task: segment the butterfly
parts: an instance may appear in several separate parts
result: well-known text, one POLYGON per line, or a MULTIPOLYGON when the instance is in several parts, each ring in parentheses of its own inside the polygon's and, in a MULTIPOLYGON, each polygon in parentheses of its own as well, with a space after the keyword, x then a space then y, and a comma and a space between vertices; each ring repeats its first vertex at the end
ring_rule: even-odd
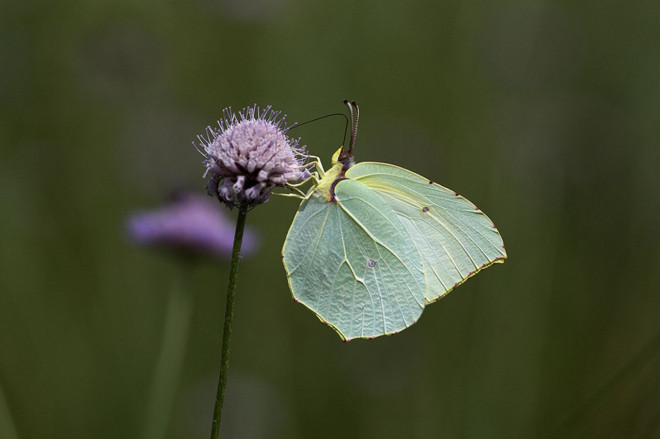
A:
POLYGON ((507 256, 501 236, 491 220, 471 202, 449 189, 406 169, 390 164, 374 162, 355 163, 352 155, 359 118, 359 108, 355 102, 344 101, 349 109, 352 124, 349 149, 339 148, 332 157, 332 167, 326 172, 318 159, 312 187, 306 192, 287 235, 282 251, 283 262, 294 299, 312 310, 322 322, 331 326, 345 342, 357 338, 370 338, 397 333, 415 323, 427 304, 434 302, 486 267, 503 262, 507 256))

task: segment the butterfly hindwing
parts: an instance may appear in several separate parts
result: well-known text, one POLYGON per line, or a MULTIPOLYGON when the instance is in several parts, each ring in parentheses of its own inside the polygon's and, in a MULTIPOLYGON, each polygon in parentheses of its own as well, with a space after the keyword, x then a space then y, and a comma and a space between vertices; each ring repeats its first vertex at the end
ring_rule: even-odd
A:
POLYGON ((431 302, 440 298, 471 276, 494 263, 503 261, 506 255, 501 236, 490 219, 471 202, 452 191, 408 170, 389 164, 370 162, 364 162, 351 167, 346 173, 346 177, 359 181, 377 194, 395 213, 422 257, 427 286, 425 296, 426 302, 431 302))
POLYGON ((425 282, 420 254, 403 225, 387 203, 361 182, 343 179, 334 188, 336 199, 331 201, 318 192, 313 193, 301 206, 289 231, 283 251, 284 264, 294 298, 315 312, 320 319, 334 328, 343 339, 366 338, 395 333, 413 324, 419 317, 424 307, 425 282))

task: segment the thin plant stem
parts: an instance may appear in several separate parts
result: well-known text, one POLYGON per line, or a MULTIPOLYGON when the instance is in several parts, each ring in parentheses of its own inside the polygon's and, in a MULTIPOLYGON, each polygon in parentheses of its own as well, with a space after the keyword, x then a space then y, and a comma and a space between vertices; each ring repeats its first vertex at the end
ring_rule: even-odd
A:
POLYGON ((652 339, 645 344, 629 361, 629 362, 616 373, 581 404, 575 408, 567 418, 556 428, 548 433, 546 437, 567 438, 573 429, 608 396, 628 379, 638 373, 657 353, 660 348, 660 330, 652 339))
POLYGON ((18 435, 11 413, 9 406, 3 391, 2 386, 0 386, 0 437, 4 439, 18 439, 18 435))
POLYGON ((178 261, 180 266, 176 271, 169 293, 161 345, 152 382, 145 420, 143 435, 143 439, 161 439, 165 437, 172 410, 187 344, 192 308, 190 294, 186 286, 190 270, 190 260, 178 261))
POLYGON ((234 239, 227 291, 225 316, 222 343, 221 356, 221 365, 212 426, 211 439, 217 439, 219 434, 219 429, 224 399, 229 362, 234 300, 236 289, 236 285, 241 246, 248 208, 246 205, 240 205, 239 210, 234 239))

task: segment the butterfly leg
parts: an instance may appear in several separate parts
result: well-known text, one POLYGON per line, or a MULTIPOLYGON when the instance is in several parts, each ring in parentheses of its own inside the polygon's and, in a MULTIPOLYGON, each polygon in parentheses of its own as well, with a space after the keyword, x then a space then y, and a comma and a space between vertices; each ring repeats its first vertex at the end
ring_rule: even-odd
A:
POLYGON ((287 196, 306 198, 312 193, 319 183, 319 176, 317 172, 314 172, 305 179, 297 183, 290 183, 285 185, 284 187, 292 191, 294 191, 298 194, 288 194, 287 196), (305 192, 299 188, 304 185, 311 181, 312 183, 311 187, 305 192))
POLYGON ((309 180, 309 178, 298 184, 288 184, 284 187, 299 194, 302 196, 305 194, 303 191, 298 188, 300 186, 305 183, 309 180))
POLYGON ((301 181, 297 183, 289 183, 285 186, 288 187, 293 188, 297 188, 306 184, 311 181, 314 185, 318 184, 319 180, 319 175, 315 172, 311 173, 308 177, 301 181))
POLYGON ((272 192, 272 195, 301 199, 303 199, 305 198, 304 194, 300 193, 288 193, 272 192))
POLYGON ((319 175, 321 179, 324 176, 325 172, 321 160, 318 156, 309 155, 308 158, 313 160, 308 161, 305 166, 312 167, 312 166, 316 168, 316 171, 319 175))

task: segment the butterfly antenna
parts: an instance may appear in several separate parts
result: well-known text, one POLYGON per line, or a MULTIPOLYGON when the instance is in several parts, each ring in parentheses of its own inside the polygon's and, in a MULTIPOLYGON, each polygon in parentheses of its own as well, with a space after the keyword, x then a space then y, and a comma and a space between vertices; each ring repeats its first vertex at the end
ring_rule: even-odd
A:
POLYGON ((351 122, 351 133, 348 151, 343 151, 339 158, 341 162, 342 161, 352 158, 352 154, 357 135, 358 126, 359 118, 359 107, 355 101, 349 101, 345 99, 343 102, 348 108, 350 116, 351 122))
POLYGON ((348 122, 348 118, 345 114, 341 113, 332 113, 326 115, 314 118, 301 123, 295 123, 288 127, 288 130, 291 130, 312 122, 313 122, 326 118, 334 116, 340 116, 344 118, 346 122, 346 126, 348 126, 349 120, 348 122))
POLYGON ((343 113, 333 113, 311 119, 301 123, 295 123, 288 127, 287 126, 287 131, 289 131, 299 127, 306 124, 320 120, 326 118, 336 116, 342 116, 345 120, 345 126, 342 143, 341 144, 343 145, 345 141, 348 128, 349 120, 347 116, 343 113))
POLYGON ((358 128, 359 118, 359 107, 355 101, 352 101, 352 107, 354 107, 355 113, 355 117, 353 121, 351 133, 350 146, 350 150, 352 156, 352 154, 353 148, 356 140, 358 128))

